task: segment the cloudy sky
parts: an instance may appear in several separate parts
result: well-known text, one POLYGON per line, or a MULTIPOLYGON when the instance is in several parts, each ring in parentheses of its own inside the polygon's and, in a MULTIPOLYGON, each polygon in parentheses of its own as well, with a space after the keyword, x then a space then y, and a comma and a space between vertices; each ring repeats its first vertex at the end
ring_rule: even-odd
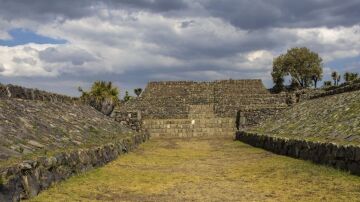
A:
POLYGON ((24 85, 71 95, 78 95, 77 86, 87 88, 95 80, 112 80, 122 91, 145 86, 148 81, 159 80, 207 80, 257 78, 262 79, 268 88, 272 86, 270 74, 273 58, 294 46, 305 46, 319 53, 324 60, 325 75, 334 70, 342 72, 349 71, 360 72, 360 0, 304 0, 300 1, 278 0, 106 0, 30 0, 0 0, 0 82, 24 85))

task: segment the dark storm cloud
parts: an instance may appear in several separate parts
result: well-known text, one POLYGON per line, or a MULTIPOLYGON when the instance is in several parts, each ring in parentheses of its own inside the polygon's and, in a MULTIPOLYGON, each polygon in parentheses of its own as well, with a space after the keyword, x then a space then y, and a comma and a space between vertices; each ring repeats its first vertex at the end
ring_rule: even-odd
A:
POLYGON ((25 18, 35 20, 42 22, 56 19, 57 20, 77 19, 80 18, 94 15, 99 8, 116 9, 132 8, 142 10, 147 10, 155 12, 164 12, 174 10, 186 9, 187 5, 184 1, 180 0, 173 1, 171 0, 98 0, 100 1, 92 0, 59 0, 55 1, 49 0, 0 0, 0 16, 4 19, 9 20, 25 18))
MULTIPOLYGON (((325 26, 329 27, 342 26, 351 26, 360 22, 360 1, 356 0, 304 0, 300 1, 278 0, 206 0, 189 1, 183 0, 77 0, 63 0, 59 1, 39 0, 0 0, 0 16, 4 19, 10 20, 22 18, 29 19, 33 19, 38 21, 75 19, 95 15, 99 8, 114 9, 123 9, 144 10, 156 13, 172 12, 175 17, 188 17, 202 15, 219 17, 237 27, 248 30, 275 27, 312 27, 325 26)), ((184 22, 183 25, 186 26, 190 23, 184 22)))
POLYGON ((49 63, 53 63, 70 62, 74 65, 82 65, 86 62, 96 61, 96 58, 88 52, 84 50, 80 49, 65 47, 57 47, 59 48, 49 47, 51 48, 47 48, 44 50, 39 52, 39 57, 40 59, 49 63))
MULTIPOLYGON (((269 50, 283 46, 297 39, 294 36, 279 32, 275 32, 265 29, 263 30, 258 30, 248 31, 241 37, 237 37, 231 38, 227 37, 219 37, 215 34, 211 34, 211 32, 201 35, 194 34, 190 34, 187 36, 178 36, 166 30, 146 33, 144 40, 154 43, 163 47, 156 53, 180 59, 209 59, 229 57, 233 56, 239 53, 244 53, 256 50, 269 50)), ((190 26, 197 26, 196 22, 192 22, 190 26)), ((183 21, 180 26, 182 27, 183 21)))
POLYGON ((0 17, 6 20, 22 19, 30 19, 42 22, 52 20, 59 18, 66 19, 72 19, 79 18, 90 15, 93 10, 93 5, 97 2, 94 0, 75 0, 77 1, 69 0, 54 1, 44 0, 30 0, 32 1, 24 0, 0 0, 0 17))
MULTIPOLYGON (((119 7, 127 6, 140 9, 150 10, 156 12, 162 12, 176 10, 180 10, 185 9, 188 7, 187 3, 183 0, 114 0, 110 1, 112 5, 119 7)), ((109 2, 105 1, 103 2, 106 4, 109 2)))
POLYGON ((244 29, 260 29, 272 27, 312 27, 325 26, 329 27, 342 26, 351 26, 360 22, 360 1, 356 0, 346 0, 342 1, 334 0, 320 0, 316 1, 312 0, 293 1, 285 0, 226 0, 222 1, 214 0, 204 0, 201 1, 204 8, 209 11, 210 15, 216 16, 221 18, 237 27, 244 29))

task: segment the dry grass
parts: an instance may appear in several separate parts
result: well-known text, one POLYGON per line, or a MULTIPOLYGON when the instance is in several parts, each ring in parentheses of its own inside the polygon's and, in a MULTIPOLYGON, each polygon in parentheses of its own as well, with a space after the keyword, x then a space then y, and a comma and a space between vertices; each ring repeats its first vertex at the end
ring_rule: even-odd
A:
POLYGON ((275 155, 266 151, 227 139, 193 139, 189 140, 179 139, 157 139, 144 144, 135 152, 122 157, 103 167, 72 178, 65 182, 56 185, 30 201, 360 201, 360 177, 350 175, 344 172, 322 166, 315 165, 309 162, 293 159, 287 157, 275 155))

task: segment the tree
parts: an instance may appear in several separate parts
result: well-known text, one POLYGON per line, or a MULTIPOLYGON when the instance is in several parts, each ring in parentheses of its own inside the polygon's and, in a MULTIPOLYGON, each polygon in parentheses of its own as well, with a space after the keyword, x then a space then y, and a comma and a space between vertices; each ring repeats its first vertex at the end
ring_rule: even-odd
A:
POLYGON ((139 97, 142 91, 142 88, 138 88, 134 89, 134 93, 138 96, 136 97, 139 97))
POLYGON ((283 54, 274 59, 273 64, 273 68, 272 75, 275 86, 279 86, 283 85, 284 77, 289 76, 291 77, 292 82, 296 82, 301 88, 305 88, 309 87, 313 85, 317 86, 317 82, 321 80, 323 75, 322 64, 322 58, 316 53, 311 51, 305 47, 300 48, 296 47, 288 50, 286 54, 283 54))
POLYGON ((332 72, 331 76, 334 82, 334 84, 336 87, 339 83, 341 78, 340 74, 337 74, 339 73, 335 71, 333 72, 332 72))
POLYGON ((323 70, 322 68, 317 68, 313 69, 313 70, 311 78, 314 83, 314 87, 317 88, 317 85, 318 81, 322 80, 323 70))
POLYGON ((84 91, 80 86, 78 89, 82 94, 80 98, 83 101, 94 107, 96 109, 107 115, 110 115, 114 108, 116 104, 119 100, 118 95, 119 97, 119 92, 118 88, 112 85, 112 82, 99 81, 95 81, 92 86, 90 90, 91 91, 84 91))

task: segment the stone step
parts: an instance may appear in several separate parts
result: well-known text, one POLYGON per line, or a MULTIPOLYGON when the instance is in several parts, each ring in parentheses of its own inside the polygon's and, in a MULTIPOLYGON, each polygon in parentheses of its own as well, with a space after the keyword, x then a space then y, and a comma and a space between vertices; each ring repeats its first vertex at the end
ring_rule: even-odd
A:
POLYGON ((222 133, 178 133, 174 134, 170 133, 152 133, 150 134, 151 138, 164 137, 184 137, 182 138, 191 137, 203 137, 220 136, 226 136, 233 137, 235 136, 235 132, 224 132, 222 133))
POLYGON ((213 124, 232 123, 234 124, 235 123, 235 119, 231 118, 212 118, 208 119, 181 119, 163 120, 159 119, 155 120, 144 120, 143 123, 145 125, 156 125, 173 124, 192 124, 190 123, 199 124, 206 123, 213 124))
POLYGON ((170 134, 185 133, 215 133, 230 132, 234 132, 236 131, 235 128, 200 128, 198 129, 148 129, 148 130, 150 134, 155 133, 165 133, 170 134))
POLYGON ((204 123, 202 124, 199 123, 195 124, 159 124, 143 125, 144 128, 149 129, 164 129, 168 128, 169 129, 186 129, 203 128, 230 128, 235 127, 235 123, 224 123, 218 124, 208 123, 204 123))

